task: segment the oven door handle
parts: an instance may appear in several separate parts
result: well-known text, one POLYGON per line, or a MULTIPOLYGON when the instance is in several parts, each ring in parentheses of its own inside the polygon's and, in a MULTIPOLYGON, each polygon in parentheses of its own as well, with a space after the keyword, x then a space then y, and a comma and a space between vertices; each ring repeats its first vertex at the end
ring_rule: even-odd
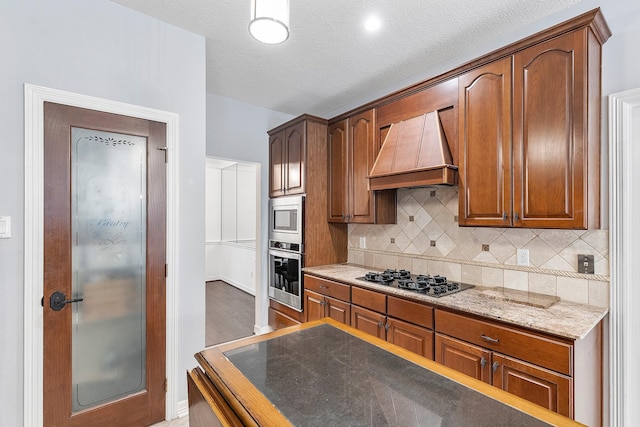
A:
POLYGON ((300 261, 302 260, 303 253, 293 251, 277 250, 269 249, 269 255, 275 256, 277 257, 293 259, 300 261))

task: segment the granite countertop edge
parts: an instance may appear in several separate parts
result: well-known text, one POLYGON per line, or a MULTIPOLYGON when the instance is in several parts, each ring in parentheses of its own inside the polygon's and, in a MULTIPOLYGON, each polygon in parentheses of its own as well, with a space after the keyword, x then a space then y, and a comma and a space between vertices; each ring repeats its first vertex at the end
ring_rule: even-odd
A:
POLYGON ((346 263, 303 268, 303 272, 328 279, 418 301, 428 303, 436 307, 449 308, 513 325, 518 326, 572 340, 581 340, 608 314, 608 309, 560 300, 547 308, 542 308, 498 298, 489 297, 486 292, 489 288, 479 286, 446 296, 438 298, 425 295, 410 291, 372 283, 357 279, 363 276, 366 272, 379 270, 358 265, 346 263))

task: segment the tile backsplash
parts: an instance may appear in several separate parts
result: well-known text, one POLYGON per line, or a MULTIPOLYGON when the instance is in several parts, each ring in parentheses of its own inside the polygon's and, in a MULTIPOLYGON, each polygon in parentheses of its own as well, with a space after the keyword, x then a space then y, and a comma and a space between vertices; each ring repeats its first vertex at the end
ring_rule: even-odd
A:
POLYGON ((409 269, 416 273, 442 274, 452 280, 490 287, 503 287, 557 296, 565 300, 604 307, 609 306, 609 230, 561 230, 473 227, 459 227, 457 222, 458 208, 458 188, 439 186, 410 189, 399 189, 397 195, 397 224, 383 225, 349 224, 349 262, 368 266, 376 269, 393 268, 409 269), (595 275, 578 273, 578 254, 594 255, 595 275), (529 266, 517 265, 517 249, 527 249, 529 253, 529 266))

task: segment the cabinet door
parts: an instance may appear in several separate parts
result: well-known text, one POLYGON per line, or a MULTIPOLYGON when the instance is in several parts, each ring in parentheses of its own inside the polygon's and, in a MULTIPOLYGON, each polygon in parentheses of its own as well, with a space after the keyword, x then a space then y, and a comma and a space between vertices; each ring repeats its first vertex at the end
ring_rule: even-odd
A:
POLYGON ((513 394, 573 419, 572 396, 572 378, 499 354, 494 352, 493 361, 496 368, 493 374, 493 385, 513 394))
POLYGON ((434 346, 434 334, 431 330, 392 318, 388 318, 387 323, 388 327, 387 332, 387 341, 397 345, 422 356, 433 360, 434 346))
POLYGON ((305 178, 306 145, 305 134, 305 122, 301 122, 290 127, 285 130, 285 145, 286 159, 284 173, 284 184, 286 194, 301 194, 305 192, 304 182, 305 178))
POLYGON ((284 184, 283 177, 285 157, 284 156, 284 144, 285 132, 279 132, 269 137, 269 163, 270 167, 269 178, 269 197, 275 197, 284 195, 284 184))
POLYGON ((328 127, 328 152, 329 173, 328 182, 328 222, 348 222, 349 218, 348 203, 348 180, 347 125, 348 119, 345 119, 328 127))
POLYGON ((435 361, 455 370, 490 384, 492 379, 491 374, 491 352, 483 348, 436 333, 435 340, 435 361))
POLYGON ((304 289, 304 303, 305 321, 309 322, 310 321, 319 320, 325 316, 325 307, 324 296, 314 292, 304 289))
POLYGON ((459 225, 511 226, 511 58, 506 58, 470 71, 459 78, 459 163, 459 225))
POLYGON ((382 314, 354 305, 351 306, 351 326, 361 331, 382 339, 386 339, 386 332, 385 328, 386 316, 382 314))
POLYGON ((349 168, 350 172, 349 179, 349 202, 350 222, 361 223, 374 223, 375 219, 374 192, 369 190, 369 182, 367 178, 375 160, 377 153, 374 138, 374 110, 369 110, 349 118, 349 168))
POLYGON ((325 297, 325 316, 347 325, 351 325, 351 305, 343 301, 333 298, 329 297, 325 297))
POLYGON ((587 202, 585 177, 587 173, 587 125, 586 105, 588 93, 586 84, 587 60, 585 52, 586 40, 586 31, 577 31, 550 41, 533 46, 514 55, 514 108, 513 112, 514 204, 515 225, 531 227, 578 228, 587 228, 586 218, 587 202))

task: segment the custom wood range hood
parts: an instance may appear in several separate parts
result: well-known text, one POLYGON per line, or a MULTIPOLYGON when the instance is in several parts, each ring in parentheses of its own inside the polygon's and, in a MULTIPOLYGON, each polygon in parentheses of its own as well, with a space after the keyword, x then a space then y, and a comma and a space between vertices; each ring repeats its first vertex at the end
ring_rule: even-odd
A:
POLYGON ((454 185, 456 176, 457 166, 454 165, 448 143, 437 110, 392 124, 368 177, 371 190, 379 190, 403 188, 441 184, 454 185))

